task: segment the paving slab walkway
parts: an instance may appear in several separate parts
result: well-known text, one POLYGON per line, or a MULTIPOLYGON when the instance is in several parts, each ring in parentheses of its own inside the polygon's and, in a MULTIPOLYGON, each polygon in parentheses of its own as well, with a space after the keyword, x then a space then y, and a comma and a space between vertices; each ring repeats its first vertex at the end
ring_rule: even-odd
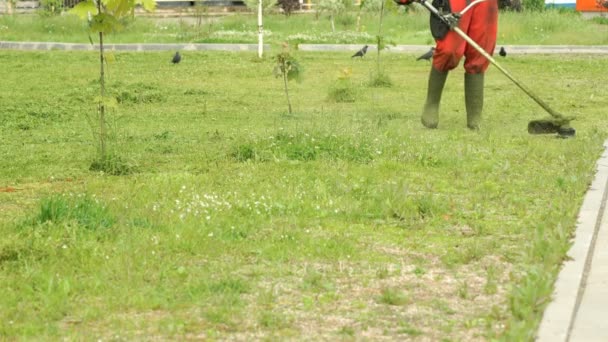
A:
POLYGON ((564 264, 555 283, 553 300, 546 309, 537 334, 537 341, 542 342, 604 342, 608 341, 608 176, 608 140, 604 144, 604 151, 597 163, 597 170, 594 180, 587 192, 579 212, 577 225, 573 244, 567 254, 572 258, 564 264))

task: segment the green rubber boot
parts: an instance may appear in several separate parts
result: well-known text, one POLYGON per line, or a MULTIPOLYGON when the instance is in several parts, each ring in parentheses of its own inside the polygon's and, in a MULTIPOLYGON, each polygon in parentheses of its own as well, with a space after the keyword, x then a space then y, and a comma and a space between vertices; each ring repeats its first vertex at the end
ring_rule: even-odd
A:
POLYGON ((473 74, 465 73, 464 86, 465 84, 465 101, 467 116, 467 128, 474 130, 479 130, 479 126, 481 121, 481 116, 483 108, 484 94, 484 73, 473 74))
POLYGON ((429 76, 427 92, 427 96, 421 119, 422 124, 426 127, 432 129, 437 128, 439 117, 439 106, 444 86, 447 78, 448 72, 443 72, 432 67, 429 76))

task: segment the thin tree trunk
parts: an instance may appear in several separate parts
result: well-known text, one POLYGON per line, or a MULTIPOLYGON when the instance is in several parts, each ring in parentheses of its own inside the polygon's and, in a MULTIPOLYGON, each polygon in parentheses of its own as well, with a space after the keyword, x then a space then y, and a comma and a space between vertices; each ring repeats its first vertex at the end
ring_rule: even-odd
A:
POLYGON ((384 1, 382 1, 380 12, 380 18, 378 34, 377 55, 377 67, 378 75, 382 74, 381 73, 380 66, 380 54, 381 50, 382 30, 383 16, 384 8, 384 1))
MULTIPOLYGON (((102 160, 106 158, 106 137, 105 114, 105 82, 104 59, 103 32, 99 32, 100 46, 100 89, 101 101, 99 105, 99 128, 100 150, 100 157, 102 160)), ((99 0, 97 1, 99 14, 101 12, 101 1, 99 0)))
POLYGON ((289 114, 292 114, 292 108, 290 98, 289 96, 288 85, 287 73, 286 66, 284 63, 283 65, 285 72, 283 72, 283 75, 285 92, 288 104, 288 110, 289 114))
POLYGON ((331 14, 330 15, 330 20, 331 24, 332 32, 335 32, 335 28, 334 17, 333 13, 331 14))

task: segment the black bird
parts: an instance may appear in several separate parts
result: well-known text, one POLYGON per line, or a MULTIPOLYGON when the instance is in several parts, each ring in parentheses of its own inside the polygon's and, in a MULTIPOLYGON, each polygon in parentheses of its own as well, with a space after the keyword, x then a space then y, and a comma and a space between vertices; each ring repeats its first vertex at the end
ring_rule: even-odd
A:
POLYGON ((433 57, 435 49, 435 47, 431 47, 431 49, 427 52, 416 59, 417 61, 423 59, 428 61, 429 60, 433 57))
POLYGON ((503 48, 505 47, 501 47, 499 53, 500 56, 505 57, 507 56, 507 53, 505 49, 503 48))
POLYGON ((365 45, 365 46, 355 53, 351 58, 356 57, 361 57, 361 58, 366 54, 368 47, 368 45, 365 45))
POLYGON ((181 54, 180 56, 179 52, 176 52, 174 56, 173 55, 172 63, 175 64, 179 63, 181 60, 181 54))

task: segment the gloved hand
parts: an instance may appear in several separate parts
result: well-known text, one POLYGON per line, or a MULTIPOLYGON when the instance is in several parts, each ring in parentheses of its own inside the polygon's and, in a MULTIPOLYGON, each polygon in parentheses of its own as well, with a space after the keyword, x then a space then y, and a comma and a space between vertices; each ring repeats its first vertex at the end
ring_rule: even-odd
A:
POLYGON ((409 5, 415 2, 417 0, 392 0, 398 5, 409 5))

